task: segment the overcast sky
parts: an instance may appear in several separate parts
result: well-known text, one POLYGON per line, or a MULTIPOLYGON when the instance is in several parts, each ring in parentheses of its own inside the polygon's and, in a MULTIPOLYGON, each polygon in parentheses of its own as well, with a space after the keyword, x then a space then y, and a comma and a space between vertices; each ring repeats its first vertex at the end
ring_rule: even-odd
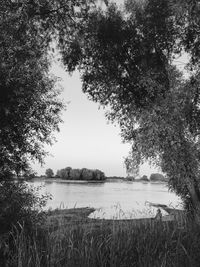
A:
MULTIPOLYGON (((87 99, 87 96, 82 91, 80 77, 78 72, 76 72, 70 77, 59 64, 56 63, 53 65, 52 72, 63 80, 59 83, 63 86, 63 90, 61 97, 67 105, 66 111, 63 112, 62 116, 63 122, 60 126, 60 132, 55 134, 57 140, 58 141, 51 146, 47 146, 46 149, 52 155, 45 158, 45 164, 42 168, 38 163, 33 165, 34 170, 38 173, 38 175, 44 174, 47 168, 53 168, 54 173, 59 169, 69 166, 73 168, 81 168, 100 169, 108 176, 116 175, 117 176, 125 176, 126 174, 124 163, 124 159, 128 154, 130 147, 128 144, 123 144, 120 135, 120 131, 119 127, 108 122, 108 121, 105 117, 105 111, 101 107, 99 110, 99 105, 87 99)), ((145 174, 150 175, 151 171, 148 166, 144 165, 141 170, 141 174, 145 174)))

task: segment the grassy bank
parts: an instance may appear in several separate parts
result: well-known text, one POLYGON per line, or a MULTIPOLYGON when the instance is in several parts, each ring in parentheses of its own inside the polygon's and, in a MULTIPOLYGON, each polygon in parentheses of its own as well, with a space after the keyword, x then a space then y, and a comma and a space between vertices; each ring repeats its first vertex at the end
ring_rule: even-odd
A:
POLYGON ((2 266, 37 267, 53 266, 58 267, 68 266, 72 267, 77 266, 83 267, 108 266, 130 267, 131 266, 171 266, 199 266, 200 244, 200 227, 194 224, 186 223, 181 226, 176 222, 157 222, 150 219, 114 221, 112 220, 94 220, 87 217, 93 210, 88 208, 82 209, 58 210, 49 212, 45 225, 35 231, 27 233, 23 227, 14 234, 13 232, 1 239, 1 250, 4 246, 4 252, 7 258, 2 266))

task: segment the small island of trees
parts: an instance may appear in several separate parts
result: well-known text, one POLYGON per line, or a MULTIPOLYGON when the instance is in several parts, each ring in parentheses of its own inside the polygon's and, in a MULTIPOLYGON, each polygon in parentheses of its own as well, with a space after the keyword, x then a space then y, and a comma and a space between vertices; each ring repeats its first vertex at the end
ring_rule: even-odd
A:
POLYGON ((68 167, 58 170, 57 171, 56 175, 54 176, 53 170, 49 168, 50 169, 47 169, 45 173, 47 178, 59 178, 65 180, 95 180, 102 181, 106 179, 104 172, 101 171, 97 169, 94 170, 85 168, 79 169, 74 169, 70 167, 68 167))

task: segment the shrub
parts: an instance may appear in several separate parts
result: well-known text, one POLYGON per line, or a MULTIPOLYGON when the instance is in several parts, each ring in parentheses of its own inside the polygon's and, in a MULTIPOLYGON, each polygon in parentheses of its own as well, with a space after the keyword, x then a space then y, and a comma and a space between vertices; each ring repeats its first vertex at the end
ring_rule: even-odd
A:
POLYGON ((150 175, 150 181, 167 181, 167 180, 162 174, 156 173, 154 173, 150 175))
POLYGON ((0 234, 7 232, 12 229, 13 225, 25 225, 26 228, 32 228, 39 224, 43 221, 44 213, 42 209, 46 204, 47 201, 50 196, 48 195, 44 195, 40 196, 39 193, 40 188, 36 188, 28 186, 25 182, 4 181, 0 183, 0 234))
MULTIPOLYGON (((18 241, 19 237, 25 237, 26 241, 30 243, 35 242, 34 239, 35 235, 39 236, 44 235, 44 232, 40 230, 45 220, 46 216, 42 209, 46 204, 47 201, 50 197, 50 195, 40 195, 39 193, 40 187, 36 188, 28 186, 25 182, 7 181, 9 180, 0 182, 0 260, 1 266, 18 266, 15 261, 18 251, 16 245, 18 241), (14 261, 14 263, 7 265, 8 260, 10 262, 14 261), (12 255, 12 260, 10 259, 10 255, 12 255)), ((45 239, 43 236, 41 240, 45 239)), ((22 242, 21 238, 19 242, 22 242)), ((37 237, 38 241, 40 239, 37 237)))

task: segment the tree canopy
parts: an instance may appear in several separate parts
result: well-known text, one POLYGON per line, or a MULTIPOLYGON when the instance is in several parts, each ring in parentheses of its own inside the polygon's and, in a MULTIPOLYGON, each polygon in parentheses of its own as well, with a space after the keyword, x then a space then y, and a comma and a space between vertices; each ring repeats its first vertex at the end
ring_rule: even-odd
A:
POLYGON ((51 168, 47 168, 49 169, 46 169, 45 174, 47 178, 53 178, 54 176, 53 170, 51 168))
POLYGON ((105 180, 106 178, 104 172, 101 171, 97 169, 93 170, 85 168, 79 169, 74 169, 70 167, 66 167, 66 168, 61 169, 57 171, 56 178, 60 178, 66 180, 101 180, 105 180))
MULTIPOLYGON (((199 32, 200 28, 199 17, 200 8, 197 1, 145 0, 147 1, 126 1, 125 10, 120 12, 115 4, 109 4, 105 10, 97 8, 90 12, 83 28, 76 29, 73 40, 66 42, 61 51, 68 71, 72 71, 76 68, 80 69, 83 85, 83 91, 93 100, 110 109, 107 115, 110 120, 119 122, 123 140, 132 144, 130 155, 134 167, 144 160, 149 160, 162 167, 163 171, 168 175, 170 188, 180 195, 187 205, 196 209, 200 209, 199 172, 200 163, 199 152, 199 129, 199 32), (176 69, 173 63, 175 58, 179 57, 182 53, 186 53, 190 60, 187 66, 189 78, 185 79, 182 73, 176 69)), ((130 163, 130 158, 126 161, 130 163)))
POLYGON ((61 47, 63 31, 70 36, 71 26, 80 23, 80 13, 83 18, 87 8, 87 1, 79 1, 75 0, 67 1, 62 0, 40 1, 33 0, 19 1, 15 1, 5 0, 0 3, 0 55, 1 59, 0 68, 0 169, 0 175, 14 171, 18 175, 20 171, 28 169, 28 161, 34 159, 38 160, 42 162, 45 155, 44 144, 51 144, 53 139, 52 132, 58 130, 58 126, 61 121, 60 115, 63 108, 63 104, 58 97, 59 92, 56 87, 56 78, 50 75, 49 71, 50 67, 50 58, 49 53, 52 43, 58 38, 61 47))

